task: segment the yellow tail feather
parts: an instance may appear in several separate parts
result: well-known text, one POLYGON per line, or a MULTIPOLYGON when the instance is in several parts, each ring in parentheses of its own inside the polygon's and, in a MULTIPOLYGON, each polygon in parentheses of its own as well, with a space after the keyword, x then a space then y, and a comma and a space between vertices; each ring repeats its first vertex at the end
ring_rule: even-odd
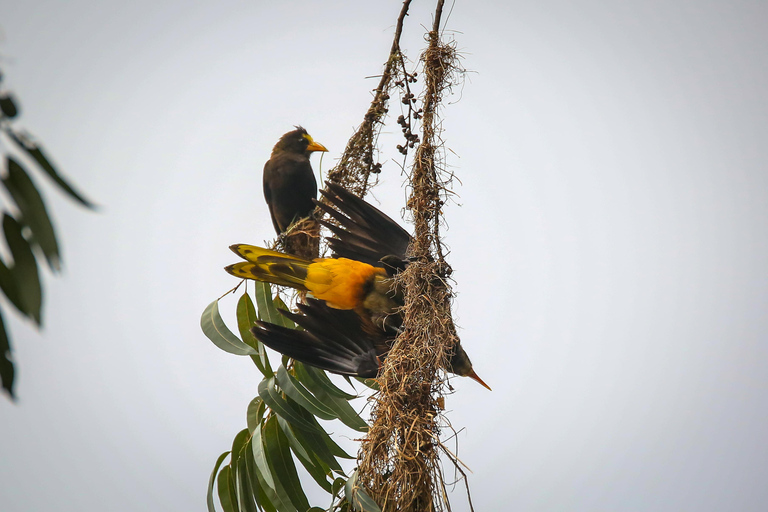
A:
POLYGON ((361 307, 370 288, 379 280, 386 279, 386 273, 383 269, 372 266, 366 263, 344 258, 321 258, 309 261, 290 255, 246 244, 238 244, 229 247, 234 252, 248 261, 238 263, 225 267, 226 271, 236 277, 255 280, 290 287, 302 291, 310 292, 315 298, 326 301, 329 306, 340 309, 355 309, 361 307))
POLYGON ((224 267, 227 272, 237 277, 255 280, 279 285, 288 286, 303 291, 309 291, 306 284, 307 268, 312 262, 297 257, 250 245, 242 244, 237 244, 229 247, 232 251, 248 261, 224 267))

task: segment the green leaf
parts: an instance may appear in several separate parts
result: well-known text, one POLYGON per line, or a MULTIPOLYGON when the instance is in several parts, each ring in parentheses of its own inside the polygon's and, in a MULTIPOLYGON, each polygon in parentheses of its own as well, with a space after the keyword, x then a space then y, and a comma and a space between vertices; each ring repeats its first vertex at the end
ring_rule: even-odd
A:
POLYGON ((233 441, 231 453, 232 454, 231 459, 230 466, 234 466, 234 463, 240 459, 243 455, 244 451, 244 447, 250 438, 250 431, 246 428, 237 433, 233 441))
POLYGON ((280 427, 287 439, 291 449, 296 457, 302 465, 319 486, 327 492, 331 493, 331 484, 326 478, 332 474, 330 468, 319 460, 314 453, 306 450, 296 437, 290 425, 282 418, 278 417, 278 423, 280 427))
POLYGON ((3 228, 7 243, 10 249, 14 264, 10 272, 16 283, 16 288, 19 294, 19 299, 22 306, 21 312, 32 318, 37 325, 41 325, 42 290, 36 261, 29 244, 22 234, 22 226, 10 215, 4 213, 3 222, 3 228))
POLYGON ((240 512, 240 500, 238 495, 237 482, 237 466, 230 459, 230 463, 229 467, 230 471, 229 476, 229 488, 230 498, 236 512, 240 512))
POLYGON ((239 332, 242 338, 242 341, 256 350, 256 354, 251 355, 251 357, 258 368, 265 377, 271 377, 274 373, 271 367, 265 350, 263 344, 254 337, 250 330, 258 318, 252 301, 247 293, 244 293, 238 301, 236 312, 239 332))
MULTIPOLYGON (((276 509, 268 497, 265 488, 264 480, 258 473, 253 453, 253 444, 255 437, 252 437, 249 445, 248 445, 251 450, 251 455, 247 457, 244 457, 248 474, 257 504, 262 509, 267 512, 276 512, 276 509)), ((259 426, 258 431, 260 436, 261 429, 259 426)), ((261 442, 259 437, 258 442, 261 442)))
POLYGON ((237 355, 246 355, 257 354, 256 350, 244 343, 229 330, 220 315, 218 308, 218 300, 215 300, 205 309, 201 317, 201 327, 205 335, 217 346, 224 351, 237 355))
POLYGON ((251 444, 253 453, 257 478, 259 478, 259 482, 269 500, 276 510, 280 512, 294 512, 295 510, 290 500, 284 493, 284 489, 279 486, 279 482, 275 482, 271 470, 269 466, 265 449, 265 445, 264 436, 261 429, 257 429, 254 434, 251 444))
POLYGON ((354 470, 347 481, 345 488, 345 497, 351 503, 353 511, 360 512, 381 512, 381 509, 357 482, 357 470, 354 470))
POLYGON ((2 115, 10 119, 15 118, 18 114, 18 109, 15 103, 13 96, 8 93, 4 93, 0 98, 0 112, 2 112, 2 115))
POLYGON ((5 131, 15 143, 35 160, 40 167, 59 187, 63 191, 82 205, 90 209, 95 209, 95 205, 72 187, 56 170, 43 152, 41 146, 32 141, 30 136, 25 133, 16 133, 9 129, 5 131))
POLYGON ((257 282, 254 283, 256 303, 258 308, 259 318, 261 321, 279 324, 280 318, 284 318, 278 312, 273 303, 270 283, 257 282))
MULTIPOLYGON (((278 314, 279 321, 275 323, 291 329, 296 329, 296 324, 291 320, 282 314, 278 314)), ((281 309, 285 311, 290 311, 289 309, 282 300, 279 296, 274 296, 273 303, 276 309, 280 310, 281 309)))
POLYGON ((307 450, 317 455, 319 459, 335 471, 339 473, 343 472, 336 458, 354 459, 354 457, 346 453, 341 447, 336 444, 317 421, 314 416, 307 411, 297 406, 289 399, 286 401, 295 408, 297 413, 313 426, 312 430, 307 429, 293 428, 294 432, 297 438, 307 450))
POLYGON ((283 391, 300 406, 304 408, 314 415, 322 419, 329 420, 336 419, 337 415, 331 409, 327 407, 310 392, 297 380, 289 374, 282 364, 278 369, 276 377, 278 383, 283 391))
POLYGON ((378 382, 374 379, 367 379, 359 377, 355 377, 356 380, 360 382, 367 387, 375 391, 379 391, 380 389, 378 382))
POLYGON ((276 492, 280 495, 280 488, 284 489, 287 496, 297 510, 306 511, 310 506, 301 486, 291 454, 287 439, 279 427, 276 416, 272 416, 265 422, 263 430, 263 442, 268 464, 272 473, 276 492))
POLYGON ((284 418, 293 425, 303 429, 313 430, 315 427, 300 415, 294 407, 291 407, 275 388, 275 379, 273 378, 262 380, 258 387, 258 391, 259 395, 270 408, 273 411, 284 418))
POLYGON ((306 365, 300 362, 296 361, 294 367, 297 379, 316 395, 319 389, 333 396, 349 400, 359 397, 357 395, 349 394, 335 386, 323 370, 320 370, 310 365, 306 365))
POLYGON ((254 337, 250 330, 258 319, 254 306, 248 294, 244 292, 238 301, 236 309, 238 328, 243 342, 257 350, 260 342, 254 337))
POLYGON ((13 388, 15 371, 10 343, 2 316, 0 313, 0 379, 3 389, 7 392, 11 399, 15 399, 13 388))
POLYGON ((248 473, 247 466, 247 459, 252 457, 250 446, 250 436, 248 442, 243 446, 248 450, 237 462, 237 469, 235 473, 236 477, 235 479, 239 506, 243 512, 257 512, 257 498, 252 487, 251 479, 248 473))
POLYGON ((24 309, 24 304, 23 304, 16 279, 12 269, 13 265, 7 265, 0 254, 0 288, 13 305, 22 313, 24 309))
POLYGON ((332 490, 331 491, 333 496, 336 497, 339 493, 345 486, 347 481, 348 480, 342 477, 337 477, 334 481, 332 486, 332 490))
POLYGON ((216 480, 216 476, 219 469, 224 460, 231 452, 223 452, 219 457, 216 462, 212 472, 210 476, 207 494, 207 500, 208 512, 216 512, 214 502, 213 496, 213 492, 214 484, 216 480))
POLYGON ((255 397, 249 404, 247 410, 247 424, 249 432, 253 433, 261 425, 265 411, 265 402, 259 397, 255 397))
POLYGON ((224 466, 219 473, 217 481, 217 487, 219 499, 223 509, 226 512, 239 512, 237 506, 235 498, 231 491, 231 470, 229 466, 224 466))
POLYGON ((333 396, 321 390, 317 390, 316 397, 332 410, 345 425, 359 432, 368 432, 368 425, 349 404, 346 400, 333 396))
POLYGON ((1 180, 18 207, 22 217, 20 222, 29 227, 35 243, 39 246, 45 256, 52 271, 60 271, 60 260, 59 249, 54 230, 43 200, 34 183, 21 165, 13 159, 8 156, 8 174, 1 180))

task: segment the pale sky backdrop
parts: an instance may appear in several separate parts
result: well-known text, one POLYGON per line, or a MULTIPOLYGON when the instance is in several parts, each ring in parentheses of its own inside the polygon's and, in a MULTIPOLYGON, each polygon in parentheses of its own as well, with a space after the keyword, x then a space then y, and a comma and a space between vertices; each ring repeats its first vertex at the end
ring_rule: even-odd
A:
MULTIPOLYGON (((459 434, 459 456, 472 470, 470 481, 476 511, 763 511, 768 499, 768 3, 752 0, 502 1, 457 1, 448 22, 471 72, 443 112, 449 164, 460 180, 457 203, 444 208, 458 297, 454 306, 464 345, 492 393, 468 379, 452 378, 456 393, 447 398, 448 417, 459 434)), ((9 322, 18 363, 17 405, 0 398, 0 510, 5 511, 204 511, 207 480, 215 459, 245 425, 246 409, 260 376, 249 360, 221 352, 202 335, 198 320, 204 307, 235 284, 221 268, 234 261, 227 245, 238 242, 260 243, 274 235, 261 192, 261 169, 278 137, 299 123, 330 150, 321 164, 327 172, 361 119, 370 97, 390 45, 400 1, 0 1, 2 67, 21 104, 23 125, 39 137, 63 172, 103 208, 96 214, 80 209, 40 179, 62 241, 65 269, 61 278, 47 278, 43 334, 16 318, 9 322)), ((406 199, 395 147, 400 130, 391 119, 382 138, 383 181, 371 200, 397 219, 406 199)), ((431 20, 432 2, 416 1, 405 29, 404 46, 415 60, 431 20)), ((452 494, 454 511, 468 511, 461 485, 452 494)))

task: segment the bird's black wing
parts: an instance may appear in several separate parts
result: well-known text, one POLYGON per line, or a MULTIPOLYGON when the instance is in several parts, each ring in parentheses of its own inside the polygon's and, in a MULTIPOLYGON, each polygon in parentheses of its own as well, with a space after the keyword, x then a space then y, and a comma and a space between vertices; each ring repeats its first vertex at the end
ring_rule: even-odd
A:
POLYGON ((387 256, 394 256, 403 261, 407 260, 406 253, 412 237, 400 225, 375 207, 338 185, 326 182, 327 190, 320 191, 332 205, 327 205, 316 201, 317 206, 338 222, 339 226, 326 221, 319 221, 335 235, 328 242, 336 257, 343 257, 365 262, 377 266, 383 266, 379 260, 387 256))
POLYGON ((379 362, 374 339, 363 331, 358 315, 352 311, 331 308, 321 301, 307 298, 307 304, 298 304, 301 314, 280 310, 282 314, 304 328, 304 332, 265 322, 257 322, 251 330, 252 334, 265 345, 285 355, 309 365, 338 374, 372 378, 378 374, 379 362))

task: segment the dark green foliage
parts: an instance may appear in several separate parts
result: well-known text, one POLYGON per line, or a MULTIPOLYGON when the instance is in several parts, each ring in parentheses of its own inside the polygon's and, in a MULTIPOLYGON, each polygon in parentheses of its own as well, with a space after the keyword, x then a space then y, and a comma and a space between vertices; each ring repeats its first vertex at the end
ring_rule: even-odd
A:
POLYGON ((209 512, 215 512, 214 491, 224 512, 297 512, 344 511, 378 512, 379 508, 364 491, 349 481, 338 460, 353 458, 337 445, 317 420, 338 420, 359 432, 366 432, 367 424, 348 402, 359 397, 339 389, 323 371, 285 358, 274 372, 263 346, 249 331, 256 318, 294 328, 294 324, 277 312, 286 305, 277 297, 273 298, 270 285, 256 282, 253 301, 247 292, 239 298, 236 309, 239 338, 226 327, 218 312, 218 301, 214 301, 203 312, 201 326, 207 337, 221 349, 233 354, 250 356, 264 378, 258 386, 258 394, 247 407, 247 427, 235 436, 231 452, 224 452, 216 462, 209 482, 207 500, 209 512), (310 507, 299 476, 300 471, 305 471, 318 486, 329 494, 330 507, 310 507), (229 454, 229 464, 223 463, 229 454))
MULTIPOLYGON (((61 267, 61 259, 56 234, 44 201, 28 169, 48 178, 63 192, 85 207, 94 208, 93 204, 73 188, 65 178, 61 176, 45 154, 40 144, 34 141, 30 135, 17 129, 13 124, 19 113, 18 103, 9 92, 0 96, 0 134, 9 152, 18 156, 4 155, 4 164, 0 169, 0 180, 7 193, 0 196, 10 198, 8 204, 2 203, 2 233, 11 258, 8 262, 0 256, 0 290, 20 313, 34 322, 39 328, 42 324, 43 290, 39 270, 39 259, 44 258, 52 272, 58 272, 61 267)), ((3 389, 13 398, 13 388, 15 371, 9 338, 4 323, 0 319, 0 379, 3 389)))

